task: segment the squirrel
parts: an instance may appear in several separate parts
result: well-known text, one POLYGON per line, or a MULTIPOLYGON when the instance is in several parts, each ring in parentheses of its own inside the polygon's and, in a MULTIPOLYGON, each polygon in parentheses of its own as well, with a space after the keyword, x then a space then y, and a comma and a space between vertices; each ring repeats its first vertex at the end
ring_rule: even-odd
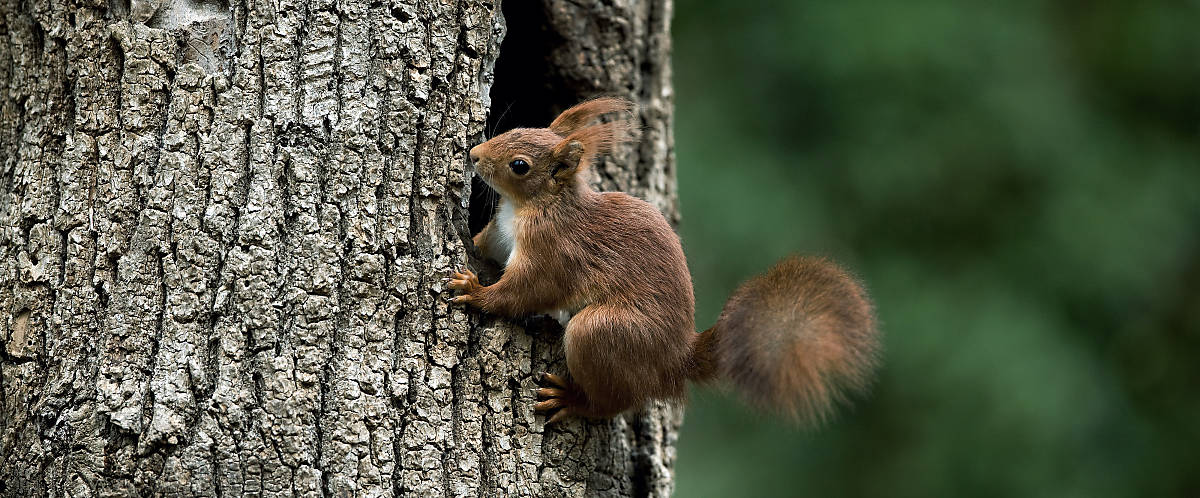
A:
POLYGON ((568 417, 609 418, 654 399, 685 399, 686 383, 728 378, 752 405, 783 414, 803 424, 822 422, 848 394, 865 390, 877 362, 878 336, 872 305, 862 285, 828 259, 788 256, 765 273, 741 285, 729 299, 714 326, 695 334, 693 286, 680 241, 664 216, 651 204, 621 192, 596 192, 582 175, 597 157, 630 140, 635 104, 622 98, 603 97, 583 102, 562 112, 547 128, 516 128, 472 148, 468 154, 477 174, 501 196, 497 214, 472 240, 482 255, 505 266, 499 281, 484 287, 472 271, 463 268, 444 281, 458 294, 450 301, 507 317, 546 313, 564 325, 564 345, 568 376, 541 373, 534 411, 548 415, 547 425, 568 417), (618 115, 620 119, 600 121, 606 115, 618 115))

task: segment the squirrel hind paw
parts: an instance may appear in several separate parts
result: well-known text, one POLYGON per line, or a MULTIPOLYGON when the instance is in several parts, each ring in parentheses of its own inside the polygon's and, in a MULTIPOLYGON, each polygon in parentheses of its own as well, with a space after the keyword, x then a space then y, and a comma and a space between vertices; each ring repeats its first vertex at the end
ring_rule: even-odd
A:
POLYGON ((576 387, 571 386, 564 378, 547 372, 542 372, 538 378, 538 383, 543 386, 535 391, 537 398, 543 400, 534 403, 533 408, 536 413, 546 414, 548 418, 545 424, 552 425, 576 415, 580 409, 579 402, 580 397, 576 387))

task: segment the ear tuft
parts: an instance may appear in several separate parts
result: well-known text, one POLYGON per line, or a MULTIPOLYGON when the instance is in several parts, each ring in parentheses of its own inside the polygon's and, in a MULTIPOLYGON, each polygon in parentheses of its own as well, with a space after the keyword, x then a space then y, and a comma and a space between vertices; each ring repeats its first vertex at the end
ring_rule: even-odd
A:
POLYGON ((612 152, 616 145, 632 141, 634 125, 628 120, 621 120, 596 124, 581 128, 567 135, 566 140, 581 143, 586 152, 585 156, 591 156, 612 152))
POLYGON ((550 126, 550 130, 565 138, 556 148, 556 155, 567 167, 560 170, 573 174, 576 169, 584 169, 594 156, 611 152, 616 145, 631 140, 635 126, 633 123, 635 104, 624 98, 602 97, 583 102, 563 112, 550 126), (607 114, 619 114, 618 119, 602 122, 595 122, 607 114))
POLYGON ((565 137, 587 126, 600 117, 607 114, 622 114, 621 120, 628 120, 636 112, 636 105, 627 99, 616 97, 600 97, 583 102, 572 107, 563 112, 550 124, 549 128, 558 135, 565 137))

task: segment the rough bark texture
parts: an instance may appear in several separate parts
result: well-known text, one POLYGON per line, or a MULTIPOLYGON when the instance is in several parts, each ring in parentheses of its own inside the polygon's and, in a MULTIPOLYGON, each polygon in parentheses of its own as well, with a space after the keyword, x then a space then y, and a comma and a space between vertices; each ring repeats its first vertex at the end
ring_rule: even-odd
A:
POLYGON ((579 98, 604 93, 630 96, 643 103, 644 140, 599 168, 598 184, 644 196, 675 219, 668 50, 669 0, 511 2, 511 6, 483 0, 217 0, 32 0, 0 4, 0 385, 0 496, 255 495, 580 496, 669 494, 679 408, 662 404, 609 421, 573 422, 548 430, 531 410, 534 373, 562 369, 561 330, 546 319, 514 324, 447 306, 441 278, 469 257, 469 219, 487 216, 487 202, 470 203, 466 150, 483 138, 490 109, 494 122, 539 125, 579 98))

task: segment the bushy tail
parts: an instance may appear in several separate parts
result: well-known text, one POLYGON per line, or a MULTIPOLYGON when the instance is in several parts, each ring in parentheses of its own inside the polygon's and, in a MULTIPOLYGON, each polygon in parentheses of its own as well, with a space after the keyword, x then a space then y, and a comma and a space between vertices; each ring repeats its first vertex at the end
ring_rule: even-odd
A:
POLYGON ((766 272, 741 285, 729 299, 715 325, 700 335, 694 345, 692 379, 707 380, 717 377, 730 378, 735 386, 754 406, 787 415, 805 424, 817 424, 827 418, 836 404, 846 401, 848 395, 867 388, 876 365, 879 346, 873 308, 865 291, 856 280, 832 262, 820 258, 788 257, 766 272))

